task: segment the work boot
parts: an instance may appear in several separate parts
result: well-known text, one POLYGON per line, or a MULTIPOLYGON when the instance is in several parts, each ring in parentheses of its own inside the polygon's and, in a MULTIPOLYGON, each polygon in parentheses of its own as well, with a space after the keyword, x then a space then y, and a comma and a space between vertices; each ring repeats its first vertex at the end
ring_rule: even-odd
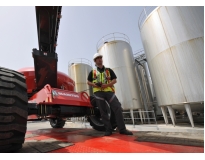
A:
POLYGON ((126 129, 121 131, 120 130, 120 134, 128 135, 132 135, 134 134, 130 131, 126 129))
POLYGON ((104 136, 108 136, 112 135, 112 131, 106 131, 104 135, 104 136))

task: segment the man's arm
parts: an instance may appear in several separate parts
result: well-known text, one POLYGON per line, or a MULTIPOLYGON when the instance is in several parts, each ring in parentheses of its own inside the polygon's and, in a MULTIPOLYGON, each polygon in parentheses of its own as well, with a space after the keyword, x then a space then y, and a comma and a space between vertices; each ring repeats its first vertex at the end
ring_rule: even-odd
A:
POLYGON ((117 83, 117 80, 115 79, 113 79, 110 83, 106 84, 102 84, 101 88, 102 86, 102 88, 111 87, 116 83, 117 83))
POLYGON ((88 79, 87 83, 88 85, 94 87, 99 87, 93 83, 92 84, 93 78, 92 71, 91 71, 88 76, 87 81, 88 79))
POLYGON ((87 84, 93 87, 98 87, 96 84, 89 81, 87 81, 87 84))
POLYGON ((113 70, 111 69, 109 69, 111 78, 111 82, 107 84, 103 84, 102 87, 102 88, 111 87, 116 83, 117 83, 117 77, 113 70))

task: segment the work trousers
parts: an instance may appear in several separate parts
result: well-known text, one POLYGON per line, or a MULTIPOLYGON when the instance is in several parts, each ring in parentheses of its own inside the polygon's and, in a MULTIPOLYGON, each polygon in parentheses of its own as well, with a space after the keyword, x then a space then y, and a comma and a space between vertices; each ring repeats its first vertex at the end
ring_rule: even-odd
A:
POLYGON ((112 127, 110 121, 108 113, 107 114, 106 104, 105 100, 109 103, 110 107, 114 113, 115 115, 117 126, 119 131, 122 131, 126 129, 122 112, 121 104, 114 93, 112 92, 107 92, 99 91, 94 93, 96 99, 96 103, 100 111, 102 120, 105 126, 106 131, 112 131, 112 127))

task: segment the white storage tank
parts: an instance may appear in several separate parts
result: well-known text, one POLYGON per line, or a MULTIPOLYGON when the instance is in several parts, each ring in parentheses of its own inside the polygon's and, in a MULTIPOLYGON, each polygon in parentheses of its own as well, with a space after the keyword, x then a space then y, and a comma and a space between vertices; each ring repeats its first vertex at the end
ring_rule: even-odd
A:
POLYGON ((69 61, 68 68, 68 74, 75 82, 75 91, 78 92, 86 91, 89 95, 92 95, 92 90, 87 84, 87 78, 89 74, 92 69, 92 65, 91 61, 90 61, 86 59, 80 58, 81 59, 77 59, 69 61))
POLYGON ((105 36, 98 42, 97 47, 97 52, 102 54, 103 58, 104 66, 113 69, 117 77, 117 83, 114 85, 116 90, 116 95, 121 103, 124 110, 132 110, 139 109, 143 108, 140 97, 140 93, 139 89, 136 75, 135 70, 135 63, 133 55, 132 49, 129 43, 129 39, 126 35, 118 33, 113 33, 105 36))
POLYGON ((157 7, 148 15, 144 21, 140 21, 139 25, 141 36, 147 59, 156 94, 158 105, 161 106, 163 111, 165 106, 167 107, 171 116, 173 124, 175 125, 175 117, 173 109, 186 109, 193 128, 194 127, 192 115, 191 111, 199 111, 204 109, 204 37, 204 7, 199 7, 195 6, 189 7, 174 7, 171 6, 167 7, 157 7))

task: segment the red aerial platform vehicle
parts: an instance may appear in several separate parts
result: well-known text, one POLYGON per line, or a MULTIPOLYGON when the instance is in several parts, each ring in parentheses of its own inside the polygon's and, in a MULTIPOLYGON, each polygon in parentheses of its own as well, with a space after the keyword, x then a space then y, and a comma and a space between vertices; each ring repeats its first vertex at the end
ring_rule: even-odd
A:
MULTIPOLYGON (((57 71, 57 66, 58 56, 56 52, 57 41, 62 7, 60 6, 35 6, 36 12, 37 30, 39 46, 39 50, 33 49, 32 53, 34 60, 34 68, 26 68, 16 71, 1 67, 0 68, 0 152, 10 152, 22 148, 22 144, 24 143, 27 126, 27 121, 28 115, 35 115, 40 119, 49 119, 50 123, 53 128, 62 128, 64 125, 67 117, 77 117, 86 116, 95 130, 104 130, 104 125, 100 119, 100 113, 95 103, 95 98, 92 96, 88 96, 87 92, 74 92, 75 82, 64 73, 57 71)), ((115 118, 111 115, 111 120, 113 128, 116 128, 115 118)))

